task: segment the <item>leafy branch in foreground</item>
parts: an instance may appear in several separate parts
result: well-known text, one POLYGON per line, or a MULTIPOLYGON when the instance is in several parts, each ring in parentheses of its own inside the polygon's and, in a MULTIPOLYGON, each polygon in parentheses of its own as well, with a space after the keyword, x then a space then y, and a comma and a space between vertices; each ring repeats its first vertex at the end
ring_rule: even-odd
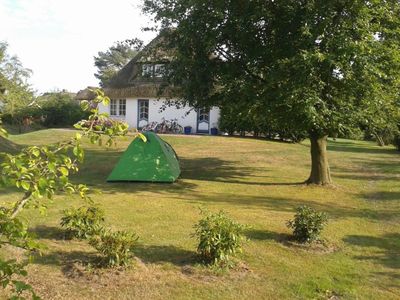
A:
MULTIPOLYGON (((2 160, 0 166, 0 186, 15 186, 22 194, 21 198, 14 202, 0 206, 0 248, 6 245, 22 248, 31 251, 40 250, 39 246, 29 234, 27 224, 17 217, 28 206, 37 208, 43 213, 46 209, 46 200, 50 202, 57 193, 77 194, 85 201, 92 201, 88 195, 89 189, 85 184, 74 184, 69 181, 70 174, 78 172, 80 163, 84 161, 84 151, 82 145, 82 137, 86 138, 93 144, 101 145, 103 138, 107 137, 106 146, 113 146, 116 137, 126 135, 128 128, 127 124, 110 120, 107 114, 100 114, 97 108, 90 105, 88 101, 83 101, 81 105, 83 110, 90 111, 89 119, 78 123, 75 127, 80 130, 69 140, 50 146, 34 146, 25 148, 19 153, 14 155, 0 152, 2 160), (107 127, 99 125, 106 122, 112 125, 107 127)), ((15 260, 4 261, 0 258, 0 283, 4 289, 8 287, 14 292, 12 299, 24 299, 24 292, 31 292, 32 299, 38 299, 31 286, 13 279, 17 275, 25 276, 24 266, 15 260)), ((100 103, 107 105, 110 100, 101 90, 95 90, 97 97, 93 100, 95 107, 100 103)), ((6 137, 7 133, 0 124, 0 135, 6 137)))

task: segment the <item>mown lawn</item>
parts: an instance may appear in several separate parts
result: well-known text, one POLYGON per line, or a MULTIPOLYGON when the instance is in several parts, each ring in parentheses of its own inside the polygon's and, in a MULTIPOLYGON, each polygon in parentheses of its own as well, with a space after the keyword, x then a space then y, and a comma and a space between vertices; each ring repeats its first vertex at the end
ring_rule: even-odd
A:
MULTIPOLYGON (((46 217, 32 209, 26 212, 25 216, 40 239, 48 248, 29 268, 29 280, 44 299, 308 299, 400 299, 400 154, 392 148, 379 148, 372 143, 341 140, 329 142, 330 161, 335 187, 326 188, 306 186, 299 183, 307 177, 309 170, 309 143, 290 144, 251 139, 223 137, 208 137, 162 136, 174 147, 181 159, 182 178, 174 184, 159 184, 129 183, 107 184, 105 179, 130 141, 121 139, 116 148, 108 149, 88 146, 86 162, 74 181, 88 184, 102 193, 92 195, 94 200, 106 211, 106 219, 115 229, 135 230, 141 237, 133 267, 127 270, 100 270, 81 266, 78 261, 91 262, 95 253, 85 242, 62 240, 63 233, 58 224, 62 209, 83 204, 77 197, 58 197, 49 206, 46 217), (199 218, 199 206, 214 211, 222 209, 239 221, 253 227, 246 232, 249 239, 240 258, 242 262, 233 271, 218 273, 199 266, 194 259, 196 243, 191 234, 193 225, 199 218), (294 209, 302 203, 329 213, 330 221, 323 235, 327 247, 299 247, 287 242, 289 231, 285 225, 287 220, 293 217, 294 209)), ((14 142, 25 145, 49 144, 70 136, 69 130, 46 130, 10 137, 14 142)), ((0 202, 14 199, 19 195, 10 189, 0 191, 0 202)))

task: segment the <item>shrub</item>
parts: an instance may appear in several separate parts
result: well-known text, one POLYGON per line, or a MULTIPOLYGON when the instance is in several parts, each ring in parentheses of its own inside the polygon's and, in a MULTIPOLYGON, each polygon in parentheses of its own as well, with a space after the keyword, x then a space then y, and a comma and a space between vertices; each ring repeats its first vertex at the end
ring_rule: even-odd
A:
POLYGON ((48 100, 43 103, 40 111, 43 117, 43 125, 47 127, 56 127, 73 126, 77 122, 87 117, 87 113, 82 110, 79 104, 75 101, 67 99, 59 99, 55 100, 48 100))
POLYGON ((127 265, 132 257, 133 253, 133 249, 137 242, 138 236, 134 233, 124 231, 120 231, 102 230, 99 234, 92 237, 89 242, 97 251, 103 255, 107 266, 116 266, 127 265))
POLYGON ((24 122, 28 121, 29 126, 36 125, 41 125, 47 127, 61 127, 72 126, 80 120, 88 118, 89 113, 82 110, 78 101, 73 100, 73 98, 70 94, 61 92, 57 92, 53 93, 48 93, 37 98, 34 105, 21 107, 12 114, 7 114, 3 117, 6 124, 22 126, 24 122))
POLYGON ((231 256, 235 256, 235 254, 242 251, 242 244, 245 239, 242 233, 245 228, 245 226, 238 223, 230 218, 222 211, 216 213, 212 213, 201 211, 204 217, 194 226, 195 230, 193 236, 197 237, 199 242, 197 250, 204 262, 212 264, 230 264, 231 256))
POLYGON ((305 206, 301 206, 297 208, 294 220, 289 220, 286 225, 293 230, 293 234, 295 239, 300 242, 311 242, 319 239, 320 234, 323 229, 327 223, 327 216, 325 213, 316 211, 310 207, 305 206))
POLYGON ((104 212, 100 208, 94 207, 87 207, 83 206, 85 207, 67 209, 63 211, 64 216, 61 219, 60 225, 66 229, 69 237, 75 237, 81 239, 86 239, 100 231, 102 227, 102 223, 104 222, 104 212))

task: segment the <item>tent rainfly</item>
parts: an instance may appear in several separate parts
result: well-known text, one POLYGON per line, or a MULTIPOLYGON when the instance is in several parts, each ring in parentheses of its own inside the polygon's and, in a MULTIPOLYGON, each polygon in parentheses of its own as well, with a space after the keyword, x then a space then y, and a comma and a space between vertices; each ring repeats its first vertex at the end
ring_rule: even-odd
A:
POLYGON ((107 179, 108 182, 134 181, 143 182, 169 182, 171 183, 177 180, 181 172, 177 156, 173 148, 166 142, 153 132, 147 132, 143 134, 148 138, 146 142, 139 138, 136 138, 129 146, 120 159, 107 179))

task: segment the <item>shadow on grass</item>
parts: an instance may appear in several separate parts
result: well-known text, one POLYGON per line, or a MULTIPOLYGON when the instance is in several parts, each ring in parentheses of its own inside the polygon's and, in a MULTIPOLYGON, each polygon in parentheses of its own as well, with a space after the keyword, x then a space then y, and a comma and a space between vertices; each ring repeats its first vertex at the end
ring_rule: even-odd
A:
POLYGON ((347 141, 339 140, 334 141, 330 139, 328 143, 328 151, 345 152, 350 152, 360 154, 394 154, 398 151, 393 147, 387 148, 389 147, 383 147, 375 146, 371 143, 372 144, 363 144, 355 143, 347 141))
POLYGON ((69 265, 76 262, 81 263, 96 265, 98 265, 101 259, 95 252, 75 251, 54 251, 49 253, 40 255, 36 255, 34 258, 34 262, 38 264, 47 265, 64 266, 69 265))
POLYGON ((369 181, 400 180, 400 155, 397 157, 393 157, 391 160, 386 157, 381 157, 368 159, 367 157, 357 158, 353 158, 352 162, 355 166, 350 168, 340 167, 335 167, 334 170, 335 174, 334 177, 341 178, 348 180, 369 181))
POLYGON ((291 235, 283 233, 279 233, 266 230, 260 230, 250 229, 245 232, 245 236, 251 240, 260 240, 262 241, 267 240, 271 240, 275 241, 279 243, 290 240, 291 239, 291 235))
MULTIPOLYGON (((374 277, 375 278, 379 276, 380 277, 386 278, 386 282, 388 282, 384 285, 388 287, 386 288, 393 288, 398 290, 396 291, 399 291, 400 283, 400 273, 398 272, 374 272, 372 273, 374 277)), ((399 296, 400 294, 396 295, 400 298, 399 296)))
MULTIPOLYGON (((154 191, 160 194, 176 194, 181 200, 182 196, 187 201, 197 204, 212 203, 224 203, 245 208, 254 207, 262 207, 274 211, 293 212, 298 205, 309 205, 319 210, 327 212, 331 218, 343 218, 352 217, 376 220, 389 220, 398 216, 398 212, 393 210, 382 211, 371 208, 359 208, 342 206, 334 203, 326 203, 307 200, 294 197, 273 197, 266 195, 257 196, 246 194, 219 193, 215 192, 211 195, 196 192, 200 180, 201 181, 264 186, 301 186, 305 184, 298 182, 269 182, 265 179, 253 176, 256 174, 269 174, 267 169, 248 166, 244 166, 240 163, 212 157, 190 158, 184 156, 181 160, 181 166, 182 172, 181 179, 172 184, 146 183, 133 182, 107 183, 105 181, 109 173, 111 172, 122 152, 112 151, 94 151, 88 150, 88 159, 82 168, 82 172, 72 180, 76 183, 85 182, 107 194, 148 192, 154 191)), ((377 175, 370 174, 362 168, 356 171, 348 169, 338 169, 336 177, 350 176, 355 180, 373 180, 377 175)), ((386 171, 382 178, 395 178, 398 174, 393 171, 393 160, 383 165, 378 161, 373 168, 377 171, 379 176, 386 171)), ((374 163, 374 161, 363 160, 363 164, 374 163)))
POLYGON ((267 195, 265 196, 258 196, 242 194, 213 193, 213 195, 209 195, 197 194, 187 198, 187 200, 197 205, 222 203, 247 209, 257 207, 261 207, 267 211, 275 212, 291 212, 294 214, 297 207, 301 205, 306 205, 312 207, 316 210, 326 212, 330 219, 355 218, 362 218, 374 220, 397 220, 399 215, 398 210, 377 210, 373 207, 369 208, 364 208, 345 206, 332 202, 320 202, 308 200, 301 198, 272 197, 267 195))
POLYGON ((138 245, 134 250, 134 254, 139 258, 145 263, 153 263, 157 264, 162 263, 170 263, 178 266, 191 265, 197 262, 197 257, 196 252, 187 250, 170 245, 161 246, 155 245, 138 245))
POLYGON ((209 157, 193 158, 184 158, 180 158, 180 163, 182 172, 181 174, 181 178, 186 179, 201 180, 212 181, 216 181, 231 182, 232 180, 237 181, 244 178, 249 176, 256 171, 256 168, 248 166, 239 166, 237 162, 223 160, 218 158, 209 157))
MULTIPOLYGON (((344 242, 355 246, 367 248, 376 248, 374 249, 362 250, 368 254, 364 255, 360 255, 355 257, 356 259, 363 260, 368 260, 381 264, 386 267, 393 269, 400 269, 400 233, 393 233, 391 234, 387 234, 380 237, 367 236, 361 235, 351 235, 344 238, 344 242)), ((399 279, 399 274, 398 272, 396 278, 399 279)))
POLYGON ((59 227, 42 225, 40 225, 30 229, 30 233, 31 232, 36 235, 39 239, 44 239, 63 240, 70 240, 67 236, 67 232, 63 229, 59 227))
POLYGON ((58 266, 65 277, 70 278, 88 277, 89 279, 92 271, 94 270, 103 271, 108 269, 104 267, 104 262, 103 258, 96 253, 92 252, 78 251, 55 251, 41 256, 37 256, 33 259, 35 263, 43 265, 49 265, 58 266))
POLYGON ((181 178, 184 179, 211 181, 225 183, 229 183, 250 185, 269 186, 292 185, 297 185, 304 184, 301 182, 268 182, 249 180, 245 179, 263 178, 267 178, 269 176, 257 176, 256 173, 269 173, 265 168, 260 168, 248 166, 240 166, 240 163, 233 161, 222 160, 218 158, 203 157, 201 158, 181 158, 180 162, 182 171, 181 178))
MULTIPOLYGON (((65 277, 74 278, 90 275, 91 270, 96 270, 102 272, 107 272, 107 268, 104 264, 104 258, 94 252, 76 251, 56 251, 42 255, 37 255, 33 258, 35 263, 43 265, 51 265, 60 267, 65 277)), ((165 246, 150 245, 152 246, 139 245, 134 250, 134 256, 140 259, 144 263, 149 263, 158 264, 169 263, 180 267, 191 266, 199 261, 195 252, 179 248, 171 245, 165 246)))
POLYGON ((263 179, 269 176, 257 176, 256 173, 267 173, 266 169, 249 166, 242 166, 239 162, 224 160, 213 157, 190 158, 184 157, 180 157, 181 175, 177 182, 171 184, 167 183, 120 182, 112 183, 106 183, 106 179, 117 163, 123 152, 119 151, 105 150, 107 151, 86 150, 87 158, 85 162, 82 166, 78 175, 72 177, 72 182, 77 183, 84 182, 107 193, 125 192, 130 193, 145 191, 150 191, 156 189, 160 193, 175 193, 183 190, 187 191, 194 190, 198 185, 195 181, 205 181, 237 184, 267 186, 281 186, 302 185, 302 182, 264 182, 263 179), (254 180, 256 177, 259 181, 254 180), (186 180, 191 180, 191 182, 185 181, 186 180))
POLYGON ((363 198, 367 199, 365 200, 378 201, 399 201, 400 203, 400 192, 382 191, 380 192, 376 192, 363 194, 363 198))
POLYGON ((251 240, 258 240, 265 241, 269 240, 277 243, 292 251, 300 251, 318 254, 325 254, 332 253, 338 250, 337 246, 328 242, 325 240, 317 240, 310 243, 297 241, 293 235, 294 234, 272 232, 267 230, 249 230, 245 232, 245 236, 251 240))

